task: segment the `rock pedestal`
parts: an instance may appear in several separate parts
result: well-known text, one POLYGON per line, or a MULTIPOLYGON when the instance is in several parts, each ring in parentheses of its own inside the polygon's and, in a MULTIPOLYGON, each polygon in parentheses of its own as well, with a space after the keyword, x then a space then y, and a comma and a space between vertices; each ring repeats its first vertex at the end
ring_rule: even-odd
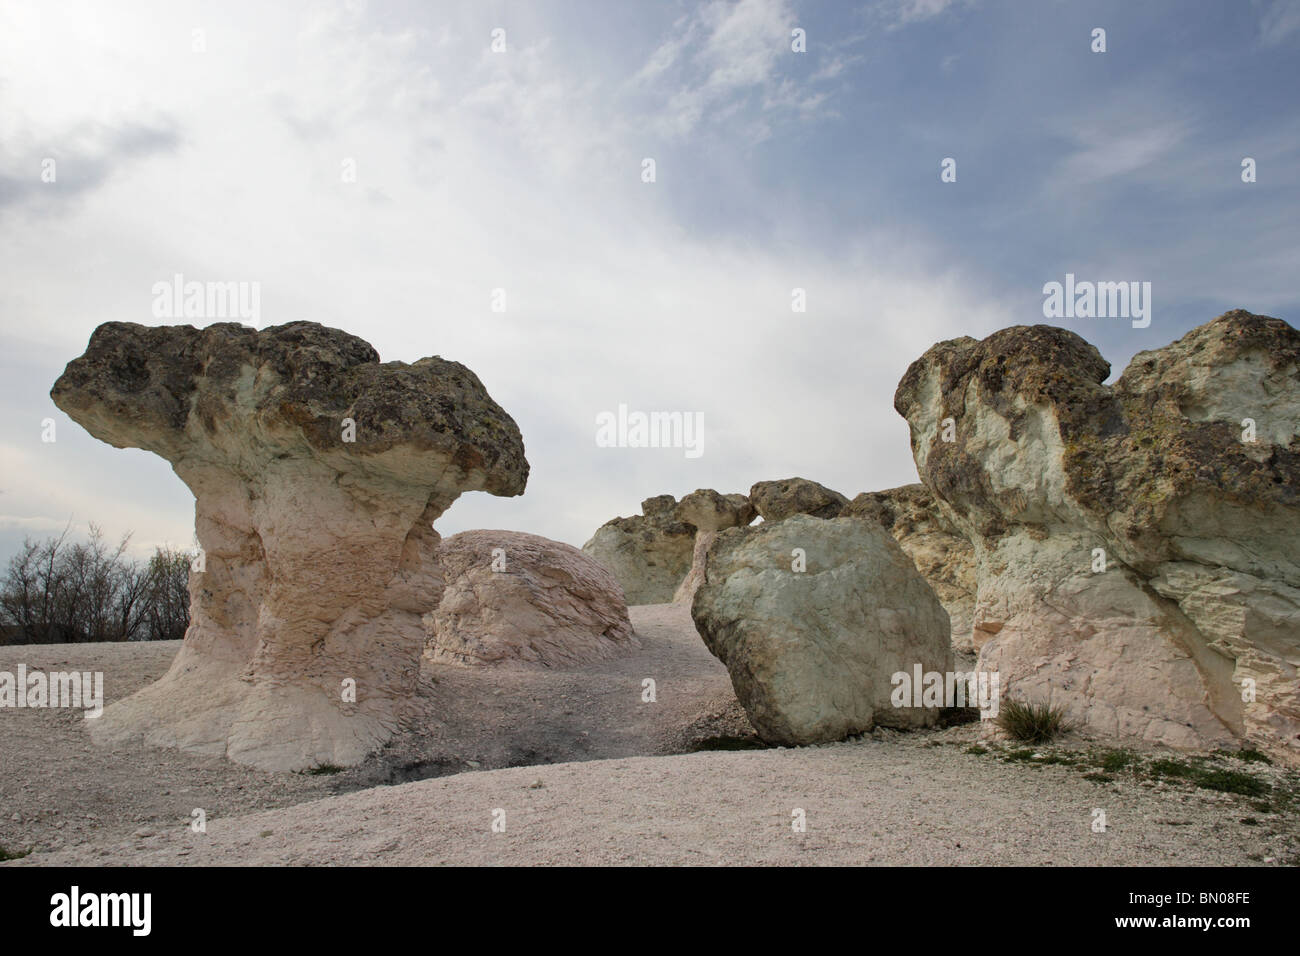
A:
POLYGON ((108 323, 97 328, 84 355, 70 363, 50 393, 56 404, 95 436, 118 447, 139 447, 165 457, 194 493, 201 567, 191 575, 191 623, 182 649, 168 673, 155 684, 107 708, 90 730, 99 742, 137 738, 276 770, 357 763, 396 732, 416 684, 425 635, 420 618, 439 604, 443 587, 432 523, 466 489, 511 496, 523 493, 528 471, 518 428, 466 367, 438 358, 386 363, 360 338, 313 323, 297 322, 260 331, 225 322, 203 329, 108 323))

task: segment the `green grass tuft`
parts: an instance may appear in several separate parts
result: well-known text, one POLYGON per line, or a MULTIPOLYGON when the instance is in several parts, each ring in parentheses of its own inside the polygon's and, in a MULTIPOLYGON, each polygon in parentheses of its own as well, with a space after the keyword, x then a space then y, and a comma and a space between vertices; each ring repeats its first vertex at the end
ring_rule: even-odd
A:
POLYGON ((997 719, 998 725, 1014 739, 1023 743, 1038 744, 1049 742, 1073 730, 1073 725, 1066 720, 1064 710, 1046 703, 1036 704, 1013 700, 1002 701, 997 719))
POLYGON ((1137 759, 1136 754, 1127 750, 1111 750, 1103 753, 1096 764, 1101 770, 1111 773, 1117 772, 1135 763, 1137 759))
POLYGON ((1269 784, 1247 773, 1188 764, 1166 758, 1153 761, 1148 768, 1155 775, 1169 779, 1183 780, 1204 789, 1255 797, 1267 796, 1271 789, 1269 784))
POLYGON ((1234 752, 1230 751, 1216 751, 1217 755, 1230 757, 1247 762, 1255 762, 1262 763, 1266 765, 1272 765, 1273 761, 1268 756, 1256 749, 1252 748, 1246 748, 1234 752))

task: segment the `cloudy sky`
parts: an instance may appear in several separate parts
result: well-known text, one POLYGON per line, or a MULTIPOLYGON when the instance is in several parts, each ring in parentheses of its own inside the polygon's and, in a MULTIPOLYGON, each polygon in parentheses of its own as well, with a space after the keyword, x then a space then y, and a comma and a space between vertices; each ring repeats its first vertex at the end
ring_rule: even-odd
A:
POLYGON ((0 22, 0 562, 23 540, 97 522, 112 536, 132 528, 138 549, 192 541, 193 497, 161 458, 96 442, 50 403, 49 387, 102 321, 155 323, 152 287, 180 272, 187 280, 260 283, 260 326, 310 319, 365 337, 387 361, 436 354, 468 364, 521 427, 533 473, 521 499, 466 494, 438 523, 444 534, 473 527, 524 529, 580 545, 607 518, 635 513, 643 497, 704 487, 743 492, 756 480, 805 475, 848 494, 915 481, 905 423, 892 411, 892 393, 906 366, 936 340, 1043 321, 1043 283, 1065 278, 1152 282, 1152 324, 1136 330, 1127 319, 1059 319, 1099 346, 1114 368, 1232 307, 1298 320, 1300 303, 1300 2, 895 0, 864 4, 753 0, 734 2, 194 3, 0 2, 0 22), (597 447, 595 417, 624 403, 631 410, 700 412, 704 450, 597 447), (1242 182, 1244 157, 1255 159, 1257 182, 1242 182), (956 182, 941 181, 943 159, 955 159, 956 182), (43 419, 55 419, 57 441, 42 442, 43 419), (1093 52, 1093 29, 1105 29, 1106 52, 1093 52), (805 289, 806 312, 792 310, 793 289, 805 289), (493 311, 493 289, 505 289, 505 312, 493 311))

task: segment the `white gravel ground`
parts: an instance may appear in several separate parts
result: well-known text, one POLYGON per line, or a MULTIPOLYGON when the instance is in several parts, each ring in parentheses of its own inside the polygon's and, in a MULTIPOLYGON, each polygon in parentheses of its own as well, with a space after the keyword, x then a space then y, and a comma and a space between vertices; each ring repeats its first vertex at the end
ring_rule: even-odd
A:
MULTIPOLYGON (((747 732, 720 665, 706 655, 682 608, 659 606, 632 610, 644 647, 633 657, 586 670, 443 673, 431 685, 431 707, 440 703, 435 730, 401 742, 363 768, 326 776, 266 774, 214 759, 146 749, 98 750, 71 713, 0 712, 0 847, 37 851, 11 865, 102 864, 282 865, 564 864, 1283 865, 1300 863, 1300 823, 1293 800, 1264 801, 1123 772, 1089 780, 1090 767, 1001 760, 998 746, 982 753, 971 745, 989 728, 977 724, 909 735, 882 731, 857 740, 816 748, 680 753, 705 737, 747 732), (476 711, 448 710, 452 682, 458 693, 472 691, 478 718, 470 730, 459 726, 476 711), (661 707, 644 706, 636 693, 641 675, 660 677, 661 707), (517 766, 520 742, 562 762, 517 766), (195 806, 207 811, 207 833, 194 833, 188 823, 195 806), (389 787, 375 784, 430 772, 444 775, 389 787), (1104 811, 1106 828, 1095 832, 1096 811, 1104 811)), ((21 658, 33 666, 106 666, 118 697, 162 673, 176 645, 66 645, 39 649, 0 648, 0 670, 21 658)), ((1260 775, 1280 794, 1295 792, 1296 774, 1232 760, 1230 767, 1260 775)), ((1106 742, 1074 739, 1042 753, 1074 756, 1106 742)))

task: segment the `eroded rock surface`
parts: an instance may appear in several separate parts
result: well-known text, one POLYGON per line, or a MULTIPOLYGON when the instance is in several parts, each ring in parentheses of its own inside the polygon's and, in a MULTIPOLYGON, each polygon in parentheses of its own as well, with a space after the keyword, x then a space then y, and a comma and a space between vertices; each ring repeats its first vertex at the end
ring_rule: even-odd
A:
POLYGON ((655 496, 642 502, 642 515, 610 520, 581 549, 612 573, 623 588, 630 606, 673 602, 686 581, 697 552, 697 533, 708 534, 724 528, 746 525, 755 518, 755 510, 746 496, 738 494, 723 495, 712 489, 700 489, 683 497, 679 503, 672 495, 655 496))
POLYGON ((700 532, 715 532, 726 528, 747 525, 752 522, 757 512, 747 496, 740 494, 722 494, 712 489, 699 489, 683 497, 676 507, 676 515, 678 519, 692 525, 700 532))
POLYGON ((608 571, 575 547, 539 536, 513 531, 475 530, 445 538, 438 556, 446 585, 438 608, 425 618, 430 632, 427 657, 435 663, 478 665, 518 662, 555 666, 573 665, 610 657, 637 646, 621 587, 608 571))
POLYGON ((692 603, 692 615, 710 651, 727 666, 735 692, 760 737, 773 744, 796 745, 837 740, 882 725, 904 728, 933 725, 937 709, 893 706, 891 675, 921 665, 924 671, 949 672, 952 659, 949 620, 938 599, 891 536, 877 524, 848 517, 831 520, 796 514, 781 521, 721 531, 709 551, 703 579, 692 603), (803 552, 806 570, 796 570, 795 548, 803 552))
POLYGON ((690 604, 704 577, 707 565, 709 551, 718 536, 718 531, 698 531, 695 538, 691 568, 673 596, 673 603, 690 604))
POLYGON ((1178 746, 1203 747, 1247 741, 1295 763, 1300 750, 1300 333, 1282 320, 1236 311, 1225 314, 1162 349, 1138 354, 1114 386, 1103 385, 1110 368, 1094 348, 1073 332, 1046 326, 1007 328, 981 341, 965 338, 938 343, 909 368, 896 393, 895 407, 909 422, 917 470, 946 517, 974 546, 978 594, 973 621, 981 668, 1001 671, 1004 694, 1055 701, 1094 729, 1178 746))
POLYGON ((675 517, 676 499, 669 494, 648 499, 642 503, 642 515, 612 519, 598 529, 581 550, 610 572, 622 587, 629 605, 668 603, 691 566, 695 528, 675 517))
POLYGON ((948 523, 928 490, 922 484, 913 484, 883 491, 858 494, 841 513, 846 516, 859 516, 875 520, 890 532, 935 592, 950 617, 953 648, 960 651, 971 652, 975 650, 972 632, 977 587, 976 582, 974 549, 958 529, 948 523))
POLYGON ((94 331, 85 354, 71 362, 50 393, 56 404, 95 436, 118 447, 140 447, 166 458, 196 496, 196 532, 202 551, 202 570, 191 575, 191 623, 177 661, 159 682, 109 707, 89 728, 99 742, 141 737, 149 743, 226 756, 273 771, 357 763, 398 729, 415 686, 426 636, 420 618, 437 607, 443 591, 434 521, 464 491, 473 489, 506 496, 522 494, 529 473, 519 429, 467 367, 438 358, 382 363, 372 347, 356 336, 305 321, 259 331, 230 322, 199 328, 106 323, 94 331))
POLYGON ((849 503, 845 496, 811 480, 796 477, 788 479, 758 482, 750 488, 749 498, 758 513, 766 522, 779 521, 796 514, 806 514, 821 518, 836 518, 849 503))

